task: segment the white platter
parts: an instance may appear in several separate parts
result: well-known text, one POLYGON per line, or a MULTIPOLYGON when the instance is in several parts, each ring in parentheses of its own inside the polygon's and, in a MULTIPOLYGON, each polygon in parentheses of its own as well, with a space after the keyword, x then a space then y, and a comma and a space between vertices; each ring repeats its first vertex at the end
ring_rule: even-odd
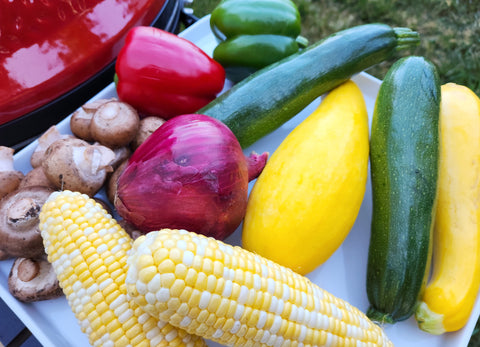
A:
MULTIPOLYGON (((365 312, 368 307, 365 285, 367 258, 371 216, 371 188, 369 179, 364 200, 356 222, 345 242, 327 262, 308 275, 311 280, 338 297, 348 301, 365 312)), ((0 296, 35 336, 42 345, 50 347, 66 346, 77 347, 88 346, 88 339, 80 330, 75 318, 64 298, 28 304, 23 304, 11 296, 8 290, 7 279, 13 260, 0 261, 0 296)), ((477 299, 472 315, 467 325, 459 331, 438 336, 430 335, 419 330, 413 318, 390 326, 385 326, 386 333, 397 347, 466 347, 480 313, 480 305, 477 299)), ((246 155, 254 150, 258 153, 266 151, 272 153, 289 132, 312 112, 319 103, 319 98, 290 121, 245 150, 246 155)), ((208 16, 201 19, 179 35, 195 43, 210 55, 217 43, 209 29, 208 16)), ((363 92, 370 117, 372 115, 375 99, 381 82, 366 73, 362 73, 352 78, 363 92)), ((31 168, 29 160, 36 143, 33 143, 15 155, 15 168, 27 173, 31 168)), ((93 99, 116 96, 113 82, 93 99)), ((68 117, 57 125, 62 133, 70 133, 68 117)), ((239 245, 241 228, 225 241, 239 245)), ((210 347, 221 346, 212 342, 208 342, 210 347)))

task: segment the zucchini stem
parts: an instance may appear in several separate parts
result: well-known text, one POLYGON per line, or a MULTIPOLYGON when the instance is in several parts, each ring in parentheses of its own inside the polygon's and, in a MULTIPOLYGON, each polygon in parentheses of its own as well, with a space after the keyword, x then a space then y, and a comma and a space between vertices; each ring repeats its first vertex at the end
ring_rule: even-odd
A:
POLYGON ((373 321, 381 325, 388 324, 393 324, 396 322, 395 321, 390 313, 385 313, 378 310, 371 306, 369 308, 366 313, 367 317, 371 319, 373 321))
POLYGON ((444 315, 436 313, 430 309, 426 303, 422 302, 419 306, 416 312, 416 319, 419 326, 422 330, 434 335, 439 335, 445 333, 446 331, 443 325, 444 315))
POLYGON ((420 43, 420 37, 419 33, 408 28, 402 27, 396 27, 398 28, 393 28, 397 41, 397 45, 396 50, 398 51, 406 49, 411 47, 416 46, 420 43))

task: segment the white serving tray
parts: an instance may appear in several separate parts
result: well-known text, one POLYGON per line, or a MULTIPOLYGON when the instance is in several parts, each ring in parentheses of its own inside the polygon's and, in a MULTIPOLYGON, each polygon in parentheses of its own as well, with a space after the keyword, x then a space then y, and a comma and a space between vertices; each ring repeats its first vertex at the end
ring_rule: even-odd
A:
MULTIPOLYGON (((308 275, 310 279, 324 289, 356 306, 365 312, 368 307, 366 292, 366 270, 372 206, 371 199, 371 187, 369 178, 364 200, 355 224, 346 240, 327 262, 308 275)), ((25 304, 16 300, 8 291, 7 280, 13 260, 0 261, 0 296, 38 340, 43 345, 49 347, 67 346, 76 347, 88 346, 88 339, 80 330, 79 326, 64 297, 48 301, 25 304)), ((480 306, 478 298, 468 324, 458 332, 435 336, 422 332, 417 326, 414 318, 385 327, 386 332, 396 347, 466 347, 480 313, 480 306)), ((272 153, 291 130, 311 113, 320 102, 320 97, 299 114, 272 133, 263 138, 245 150, 245 155, 255 150, 258 154, 267 151, 272 153)), ((206 16, 178 35, 195 43, 207 53, 211 55, 216 44, 215 39, 209 28, 209 16, 206 16)), ((361 73, 352 78, 363 92, 370 118, 373 111, 375 101, 381 81, 365 73, 361 73)), ((15 155, 15 167, 24 172, 31 170, 30 156, 37 143, 33 143, 15 155)), ((116 96, 113 83, 93 98, 94 99, 116 96)), ((241 227, 225 241, 239 246, 241 237, 241 227)), ((57 125, 62 133, 70 133, 68 117, 57 125)), ((212 347, 221 346, 209 341, 208 345, 212 347)))

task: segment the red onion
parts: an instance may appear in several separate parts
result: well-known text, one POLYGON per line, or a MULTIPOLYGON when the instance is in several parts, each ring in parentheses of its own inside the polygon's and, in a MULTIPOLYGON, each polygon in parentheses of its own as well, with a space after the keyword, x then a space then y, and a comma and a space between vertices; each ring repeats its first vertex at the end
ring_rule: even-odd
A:
POLYGON ((135 151, 118 181, 115 205, 120 216, 143 232, 167 228, 186 229, 222 240, 234 232, 245 216, 249 181, 257 177, 263 169, 269 154, 258 155, 254 153, 248 158, 243 154, 240 144, 228 127, 221 122, 208 116, 196 114, 176 116, 164 123, 135 151))

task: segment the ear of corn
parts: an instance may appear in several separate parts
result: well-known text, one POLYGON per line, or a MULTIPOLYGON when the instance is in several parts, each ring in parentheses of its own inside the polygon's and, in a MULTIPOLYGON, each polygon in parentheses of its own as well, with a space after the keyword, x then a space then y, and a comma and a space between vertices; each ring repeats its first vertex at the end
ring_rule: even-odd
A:
POLYGON ((42 208, 40 216, 40 227, 48 259, 52 264, 69 304, 76 316, 83 332, 88 334, 90 343, 95 346, 206 346, 203 340, 154 317, 147 313, 128 297, 125 283, 127 264, 127 255, 131 248, 131 238, 101 206, 87 196, 67 191, 53 193, 42 208))
POLYGON ((161 230, 136 239, 128 260, 128 269, 126 281, 128 293, 145 311, 193 334, 197 334, 225 345, 245 346, 393 346, 380 327, 374 324, 358 309, 326 292, 301 275, 239 247, 234 247, 205 236, 178 230, 161 230))

